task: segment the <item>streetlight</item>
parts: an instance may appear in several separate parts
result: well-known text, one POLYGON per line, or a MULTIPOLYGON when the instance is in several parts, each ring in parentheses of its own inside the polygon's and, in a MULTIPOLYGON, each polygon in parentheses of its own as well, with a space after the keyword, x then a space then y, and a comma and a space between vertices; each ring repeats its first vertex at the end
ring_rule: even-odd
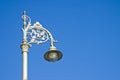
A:
POLYGON ((29 18, 26 14, 26 11, 24 11, 24 13, 22 17, 23 21, 23 25, 24 27, 22 28, 23 34, 23 41, 21 45, 22 52, 23 58, 22 60, 24 61, 22 61, 23 65, 22 80, 28 80, 28 50, 31 46, 31 44, 41 44, 49 40, 50 40, 50 46, 49 50, 44 54, 45 61, 46 60, 50 62, 55 62, 61 59, 63 55, 62 54, 58 49, 57 51, 57 49, 54 45, 55 40, 54 39, 51 33, 46 29, 38 22, 37 22, 32 25, 31 26, 31 21, 30 16, 29 18))

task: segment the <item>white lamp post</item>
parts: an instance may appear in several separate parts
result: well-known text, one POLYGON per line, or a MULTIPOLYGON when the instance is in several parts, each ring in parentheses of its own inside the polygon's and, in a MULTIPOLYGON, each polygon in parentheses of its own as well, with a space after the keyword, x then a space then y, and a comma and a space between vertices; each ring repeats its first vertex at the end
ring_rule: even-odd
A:
POLYGON ((28 80, 28 50, 33 43, 37 44, 41 44, 49 40, 50 40, 50 47, 48 51, 46 52, 44 56, 45 60, 49 61, 50 62, 54 62, 60 60, 62 57, 63 56, 61 52, 57 50, 57 49, 54 45, 55 40, 54 39, 51 33, 46 29, 38 22, 34 23, 36 24, 31 25, 31 21, 30 17, 27 16, 25 10, 24 13, 22 17, 22 18, 24 22, 23 25, 24 23, 24 27, 22 28, 23 34, 23 41, 21 45, 22 52, 23 58, 23 62, 22 60, 23 64, 23 70, 22 74, 23 72, 22 80, 28 80))

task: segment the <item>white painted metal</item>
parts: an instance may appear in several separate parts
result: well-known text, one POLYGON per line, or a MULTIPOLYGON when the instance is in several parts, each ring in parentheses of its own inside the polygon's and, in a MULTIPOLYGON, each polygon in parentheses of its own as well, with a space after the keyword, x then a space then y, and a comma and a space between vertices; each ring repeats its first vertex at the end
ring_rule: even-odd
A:
POLYGON ((51 33, 46 29, 38 22, 37 22, 32 25, 31 26, 31 21, 30 17, 27 16, 25 11, 24 14, 22 18, 23 18, 24 23, 24 27, 22 28, 23 34, 23 40, 27 42, 29 44, 33 43, 38 44, 44 43, 45 42, 49 40, 50 40, 50 45, 53 46, 54 46, 54 42, 56 42, 53 37, 51 33))
POLYGON ((37 22, 33 25, 31 25, 31 21, 30 17, 27 16, 25 11, 24 10, 24 15, 22 16, 23 20, 23 26, 25 27, 22 28, 23 34, 23 42, 21 46, 23 57, 23 71, 22 76, 23 76, 22 80, 28 80, 28 50, 30 46, 32 43, 39 44, 43 43, 49 40, 50 40, 50 49, 56 49, 56 47, 54 45, 55 40, 54 39, 51 33, 46 29, 38 22, 37 22))
POLYGON ((28 80, 28 54, 29 44, 28 44, 25 42, 23 42, 21 46, 23 58, 22 61, 23 59, 22 64, 23 62, 22 69, 23 67, 22 71, 23 69, 22 74, 22 80, 28 80))
POLYGON ((28 53, 27 52, 23 52, 23 70, 22 75, 23 73, 23 79, 21 80, 28 80, 28 53))

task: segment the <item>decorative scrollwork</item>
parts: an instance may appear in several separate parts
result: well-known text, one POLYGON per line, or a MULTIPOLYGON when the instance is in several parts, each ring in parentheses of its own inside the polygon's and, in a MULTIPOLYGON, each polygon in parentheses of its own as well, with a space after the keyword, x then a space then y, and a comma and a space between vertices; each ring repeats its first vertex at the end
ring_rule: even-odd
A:
POLYGON ((39 44, 47 41, 49 38, 48 33, 47 35, 46 31, 41 28, 42 29, 39 29, 36 27, 33 28, 28 30, 27 33, 28 43, 34 43, 39 44))
POLYGON ((40 44, 46 42, 48 40, 50 40, 50 46, 54 47, 54 44, 55 40, 53 38, 51 33, 46 29, 38 22, 37 22, 33 25, 31 25, 31 21, 30 17, 27 16, 25 11, 24 10, 24 15, 22 16, 24 23, 24 27, 22 28, 23 34, 23 40, 24 42, 29 44, 33 43, 40 44))

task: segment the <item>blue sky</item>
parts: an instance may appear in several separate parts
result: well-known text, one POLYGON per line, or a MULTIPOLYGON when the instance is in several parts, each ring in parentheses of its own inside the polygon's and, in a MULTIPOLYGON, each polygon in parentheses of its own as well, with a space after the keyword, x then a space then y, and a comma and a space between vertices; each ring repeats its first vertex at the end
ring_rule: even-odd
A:
POLYGON ((7 0, 1 0, 0 3, 0 37, 1 35, 0 42, 0 80, 22 80, 22 56, 20 47, 19 47, 22 41, 22 33, 21 29, 23 26, 23 22, 21 18, 23 11, 26 10, 27 14, 32 20, 32 24, 38 21, 53 34, 54 38, 59 42, 55 44, 58 49, 63 52, 63 58, 58 62, 54 63, 50 63, 44 60, 43 57, 44 53, 48 50, 49 46, 49 42, 39 45, 33 45, 29 50, 29 80, 120 80, 120 0, 28 0, 18 0, 20 1, 12 0, 13 1, 7 0))

